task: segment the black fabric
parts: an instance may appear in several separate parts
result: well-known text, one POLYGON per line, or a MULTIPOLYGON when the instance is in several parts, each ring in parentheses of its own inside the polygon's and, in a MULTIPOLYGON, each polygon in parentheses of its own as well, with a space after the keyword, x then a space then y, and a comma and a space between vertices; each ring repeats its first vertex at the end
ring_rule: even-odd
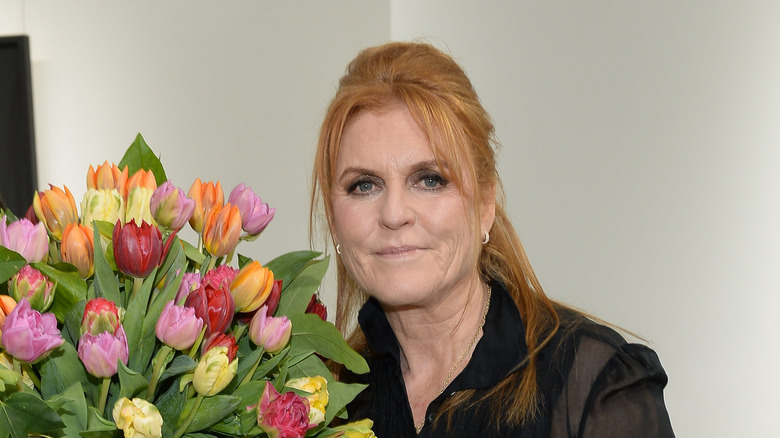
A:
MULTIPOLYGON (((495 405, 480 404, 458 409, 448 429, 442 420, 433 426, 432 419, 443 402, 458 391, 474 388, 476 398, 504 379, 517 377, 528 352, 523 324, 516 306, 502 284, 491 282, 493 293, 482 336, 467 366, 428 407, 426 423, 419 437, 520 437, 525 438, 558 437, 674 437, 669 418, 664 404, 662 391, 667 382, 667 377, 654 351, 643 345, 628 343, 613 330, 568 311, 562 312, 562 325, 555 337, 539 354, 538 379, 541 395, 541 412, 533 423, 520 427, 491 422, 495 405)), ((400 367, 400 348, 381 307, 373 298, 361 309, 358 320, 367 338, 366 356, 371 370, 369 374, 348 379, 370 384, 348 407, 351 421, 368 417, 374 421, 374 431, 379 438, 417 438, 400 367)))

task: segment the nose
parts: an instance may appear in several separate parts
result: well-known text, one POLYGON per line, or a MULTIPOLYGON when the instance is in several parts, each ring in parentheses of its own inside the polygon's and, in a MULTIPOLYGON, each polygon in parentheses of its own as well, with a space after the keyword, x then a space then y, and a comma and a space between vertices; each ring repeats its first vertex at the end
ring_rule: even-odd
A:
POLYGON ((407 191, 399 188, 387 188, 382 197, 379 217, 380 223, 383 227, 394 230, 398 229, 404 226, 413 224, 416 220, 416 215, 411 194, 407 191))

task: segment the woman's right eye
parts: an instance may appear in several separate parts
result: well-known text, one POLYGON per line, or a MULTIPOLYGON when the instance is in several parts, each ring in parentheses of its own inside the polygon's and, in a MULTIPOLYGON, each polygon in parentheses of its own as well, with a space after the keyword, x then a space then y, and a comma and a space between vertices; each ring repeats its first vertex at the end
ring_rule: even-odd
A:
POLYGON ((373 183, 372 183, 368 181, 363 181, 356 184, 355 190, 359 192, 363 192, 366 193, 371 191, 373 187, 373 183))
POLYGON ((351 184, 348 191, 353 194, 360 195, 370 194, 376 190, 376 184, 374 181, 367 179, 360 179, 351 184))

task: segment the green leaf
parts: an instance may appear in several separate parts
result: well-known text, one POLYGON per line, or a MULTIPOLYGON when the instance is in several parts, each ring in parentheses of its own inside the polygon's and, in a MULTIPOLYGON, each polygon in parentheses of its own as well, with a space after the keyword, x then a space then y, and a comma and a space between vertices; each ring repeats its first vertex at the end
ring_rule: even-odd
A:
POLYGON ((54 266, 43 263, 35 263, 33 266, 51 279, 57 282, 54 299, 50 311, 55 314, 59 321, 64 321, 66 316, 77 303, 86 299, 87 293, 87 283, 79 276, 77 271, 71 271, 67 272, 60 269, 61 265, 54 266))
POLYGON ((181 414, 186 402, 186 392, 179 392, 179 380, 178 378, 168 386, 166 390, 155 399, 154 403, 157 407, 163 419, 163 429, 169 428, 172 431, 177 429, 181 414))
POLYGON ((81 437, 96 438, 118 438, 122 436, 121 430, 117 429, 113 422, 103 418, 96 408, 90 406, 88 409, 88 424, 87 429, 89 430, 80 433, 81 437))
POLYGON ((26 259, 18 253, 0 245, 0 283, 3 283, 7 281, 23 267, 27 264, 26 259))
POLYGON ((349 347, 342 335, 330 322, 324 321, 315 315, 305 314, 301 313, 288 316, 292 323, 291 350, 291 356, 295 352, 315 351, 320 355, 340 363, 356 374, 363 374, 369 371, 368 366, 364 358, 349 347))
POLYGON ((329 399, 328 403, 326 406, 326 417, 323 424, 329 424, 355 397, 368 386, 364 384, 349 384, 335 381, 331 382, 329 381, 328 385, 329 399))
POLYGON ((306 266, 291 282, 282 292, 278 309, 275 315, 287 315, 304 314, 313 294, 317 291, 328 268, 329 258, 327 257, 320 260, 314 260, 309 262, 306 266))
POLYGON ((127 165, 130 176, 141 169, 150 170, 154 173, 156 181, 158 186, 168 180, 161 162, 148 145, 140 133, 138 133, 134 141, 127 150, 124 156, 118 165, 120 169, 127 165))
POLYGON ((265 266, 269 268, 274 274, 274 278, 283 280, 283 287, 287 287, 294 278, 301 272, 308 262, 322 254, 320 252, 308 251, 297 251, 284 254, 268 262, 265 266))
POLYGON ((242 400, 240 406, 245 406, 257 404, 265 388, 267 381, 265 380, 255 380, 240 386, 234 391, 231 394, 238 397, 242 400))
POLYGON ((176 356, 160 377, 159 382, 161 382, 167 379, 194 370, 198 364, 194 360, 187 355, 181 354, 176 356))
MULTIPOLYGON (((121 297, 118 282, 112 269, 107 261, 100 242, 101 238, 94 238, 94 266, 93 283, 97 297, 102 297, 121 306, 121 297)), ((97 224, 93 223, 93 232, 97 237, 98 231, 97 224)))
MULTIPOLYGON (((193 432, 205 429, 219 421, 232 412, 241 404, 241 398, 230 395, 216 395, 209 397, 205 397, 202 402, 193 420, 187 429, 187 432, 193 432)), ((194 399, 188 402, 188 405, 194 401, 194 399)), ((189 410, 185 408, 185 413, 189 410)))
POLYGON ((148 384, 147 380, 143 376, 127 367, 120 361, 118 361, 119 364, 118 373, 120 385, 120 390, 117 399, 124 397, 131 399, 142 391, 147 388, 148 384))
POLYGON ((65 426, 63 431, 66 436, 76 436, 81 431, 87 429, 88 415, 88 410, 83 388, 81 383, 76 383, 68 388, 65 392, 56 395, 46 400, 46 403, 59 414, 65 426))
POLYGON ((95 378, 91 378, 87 373, 73 345, 67 342, 65 342, 40 363, 41 389, 42 396, 47 399, 56 395, 64 392, 72 385, 76 383, 82 384, 90 400, 95 400, 97 396, 97 384, 100 382, 95 378))
POLYGON ((52 434, 62 429, 64 425, 58 414, 39 397, 28 392, 16 392, 0 403, 0 435, 23 438, 31 434, 52 434))
POLYGON ((142 374, 144 373, 149 363, 152 356, 156 338, 150 339, 143 334, 144 321, 154 281, 154 277, 156 273, 156 268, 143 282, 139 290, 135 292, 135 296, 131 297, 124 317, 123 324, 127 337, 129 353, 130 357, 128 363, 128 367, 133 370, 142 374))
POLYGON ((181 240, 181 242, 184 248, 187 258, 191 260, 198 265, 203 265, 206 259, 205 255, 187 241, 181 240))
POLYGON ((304 377, 310 377, 321 376, 325 378, 329 381, 334 380, 329 370, 322 361, 317 356, 310 352, 308 353, 302 354, 290 359, 288 365, 289 379, 304 377))

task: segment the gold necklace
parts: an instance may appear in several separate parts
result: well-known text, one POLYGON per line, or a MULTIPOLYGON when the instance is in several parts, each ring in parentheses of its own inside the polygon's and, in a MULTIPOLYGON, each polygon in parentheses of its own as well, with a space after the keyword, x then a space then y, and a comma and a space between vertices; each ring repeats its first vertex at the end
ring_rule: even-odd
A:
MULTIPOLYGON (((460 356, 458 360, 450 370, 434 399, 443 393, 453 376, 455 372, 460 365, 474 346, 485 323, 489 307, 491 296, 491 288, 489 284, 487 287, 487 297, 482 316, 481 321, 469 344, 460 356)), ((414 425, 417 434, 419 435, 424 426, 426 421, 424 415, 422 422, 414 425)))

